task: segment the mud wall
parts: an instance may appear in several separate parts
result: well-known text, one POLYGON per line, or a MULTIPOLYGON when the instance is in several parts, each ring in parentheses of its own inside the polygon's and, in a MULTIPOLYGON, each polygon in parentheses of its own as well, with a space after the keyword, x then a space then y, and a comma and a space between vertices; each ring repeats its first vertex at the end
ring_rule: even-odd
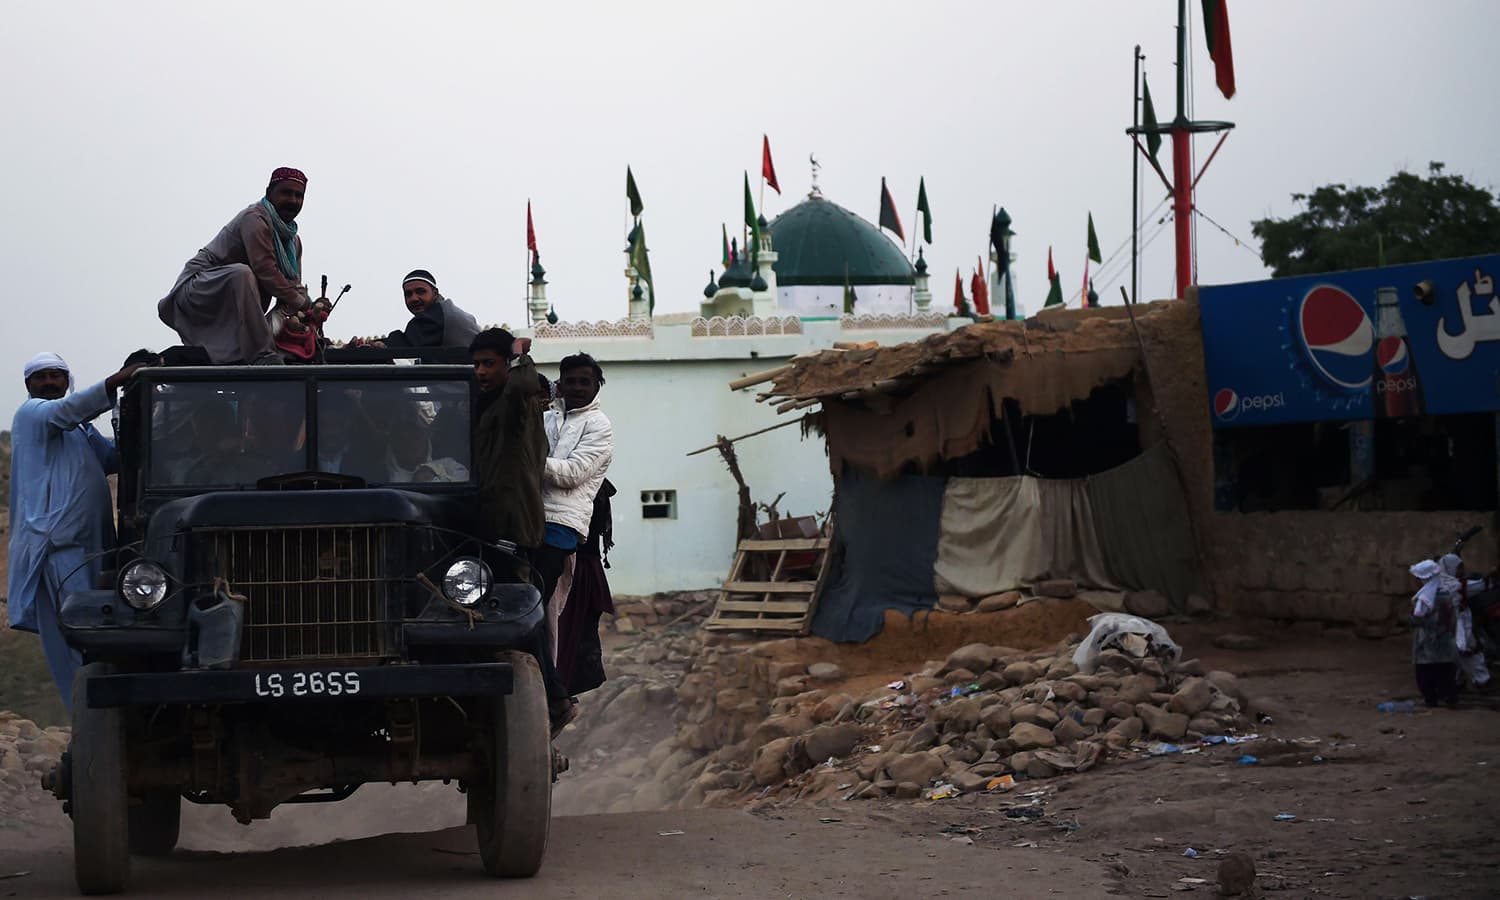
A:
POLYGON ((1179 458, 1200 551, 1220 611, 1257 617, 1367 623, 1392 620, 1416 587, 1405 570, 1413 562, 1445 552, 1455 533, 1475 524, 1486 525, 1486 534, 1466 548, 1465 557, 1473 571, 1489 571, 1497 564, 1496 537, 1500 524, 1495 515, 1470 512, 1428 512, 1296 511, 1246 514, 1213 512, 1213 432, 1210 419, 1196 290, 1187 299, 1140 321, 1151 385, 1139 403, 1143 443, 1149 446, 1169 438, 1179 458))

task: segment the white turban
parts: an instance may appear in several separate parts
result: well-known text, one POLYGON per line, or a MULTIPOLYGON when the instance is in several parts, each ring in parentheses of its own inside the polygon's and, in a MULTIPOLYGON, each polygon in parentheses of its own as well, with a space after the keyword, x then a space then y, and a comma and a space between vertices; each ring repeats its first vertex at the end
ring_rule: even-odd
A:
POLYGON ((65 361, 57 354, 50 352, 42 352, 35 356, 25 364, 23 371, 23 379, 28 379, 39 371, 54 369, 60 370, 71 375, 70 369, 65 361))

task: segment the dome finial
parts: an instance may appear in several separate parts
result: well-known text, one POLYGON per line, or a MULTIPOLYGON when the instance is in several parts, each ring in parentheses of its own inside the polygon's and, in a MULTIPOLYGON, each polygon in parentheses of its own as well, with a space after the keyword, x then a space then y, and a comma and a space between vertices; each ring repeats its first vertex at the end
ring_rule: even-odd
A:
POLYGON ((818 178, 821 165, 816 159, 814 155, 810 153, 809 158, 811 169, 811 189, 808 197, 821 198, 822 194, 818 182, 818 178))
POLYGON ((718 285, 711 268, 708 282, 703 291, 704 297, 710 299, 714 298, 718 290, 718 285))

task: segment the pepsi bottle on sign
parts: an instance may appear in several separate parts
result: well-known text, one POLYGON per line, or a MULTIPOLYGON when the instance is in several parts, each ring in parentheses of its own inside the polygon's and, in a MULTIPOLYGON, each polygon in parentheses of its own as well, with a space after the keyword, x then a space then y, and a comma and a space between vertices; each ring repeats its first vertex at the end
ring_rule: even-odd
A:
POLYGON ((1423 410, 1422 391, 1415 361, 1410 351, 1407 331, 1399 305, 1399 292, 1394 286, 1377 289, 1376 304, 1374 391, 1374 410, 1377 417, 1395 418, 1421 415, 1423 410))

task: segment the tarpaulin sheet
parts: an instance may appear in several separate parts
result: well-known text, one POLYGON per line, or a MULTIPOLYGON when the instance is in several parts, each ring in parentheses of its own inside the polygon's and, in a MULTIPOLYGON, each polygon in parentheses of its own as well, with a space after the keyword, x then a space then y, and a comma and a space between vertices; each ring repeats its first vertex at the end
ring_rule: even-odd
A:
POLYGON ((934 581, 937 592, 979 597, 1020 587, 1047 578, 1070 578, 1084 587, 1115 589, 1098 537, 1084 479, 1044 479, 1022 476, 995 478, 950 478, 944 493, 934 581))
POLYGON ((935 606, 932 573, 937 551, 944 479, 912 476, 885 481, 852 473, 839 478, 835 502, 835 569, 829 573, 818 602, 811 629, 818 636, 837 642, 863 642, 875 636, 882 629, 885 609, 898 609, 908 614, 935 606))
POLYGON ((1121 587, 1158 590, 1180 611, 1189 595, 1204 593, 1203 572, 1180 479, 1165 445, 1157 445, 1129 462, 1086 480, 1086 490, 1092 509, 1099 541, 1112 576, 1121 587))

